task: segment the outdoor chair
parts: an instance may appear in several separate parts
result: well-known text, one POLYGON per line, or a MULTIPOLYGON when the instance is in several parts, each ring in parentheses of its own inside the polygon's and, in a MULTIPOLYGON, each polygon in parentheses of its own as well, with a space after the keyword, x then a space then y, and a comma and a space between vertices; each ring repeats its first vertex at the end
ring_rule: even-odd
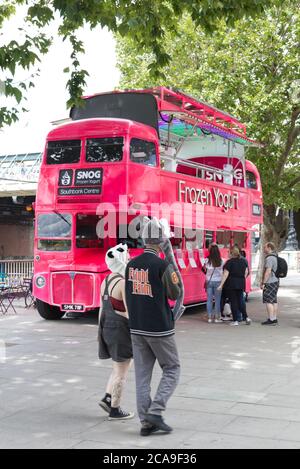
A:
POLYGON ((0 290, 0 310, 2 314, 6 314, 11 308, 15 314, 17 314, 16 310, 13 304, 16 298, 15 293, 13 288, 9 287, 6 287, 0 290))

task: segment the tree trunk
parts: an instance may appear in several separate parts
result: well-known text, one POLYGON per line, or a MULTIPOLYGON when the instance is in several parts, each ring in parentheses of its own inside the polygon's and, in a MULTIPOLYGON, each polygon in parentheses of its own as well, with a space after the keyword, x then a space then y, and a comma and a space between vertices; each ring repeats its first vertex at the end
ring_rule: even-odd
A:
POLYGON ((263 270, 264 266, 264 247, 265 243, 270 242, 274 243, 276 252, 280 252, 284 248, 288 233, 288 229, 289 221, 288 212, 284 211, 280 209, 278 213, 275 205, 264 206, 264 224, 262 228, 261 235, 259 253, 259 262, 258 269, 255 280, 254 284, 257 288, 259 286, 262 279, 263 270))
POLYGON ((289 219, 288 212, 281 209, 277 212, 276 206, 274 205, 264 206, 264 230, 265 242, 270 242, 274 243, 276 251, 279 252, 284 248, 288 234, 289 219))

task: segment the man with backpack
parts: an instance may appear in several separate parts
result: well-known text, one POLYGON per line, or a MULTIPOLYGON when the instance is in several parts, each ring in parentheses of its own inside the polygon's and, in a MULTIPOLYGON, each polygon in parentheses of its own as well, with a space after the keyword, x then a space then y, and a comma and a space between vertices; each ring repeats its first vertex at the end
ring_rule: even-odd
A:
POLYGON ((263 291, 263 302, 266 306, 268 317, 267 321, 262 323, 263 326, 278 326, 278 302, 277 297, 279 286, 279 279, 287 276, 287 265, 286 261, 278 256, 275 251, 275 247, 273 243, 269 242, 264 247, 264 251, 266 255, 265 260, 263 279, 261 284, 261 288, 263 291))

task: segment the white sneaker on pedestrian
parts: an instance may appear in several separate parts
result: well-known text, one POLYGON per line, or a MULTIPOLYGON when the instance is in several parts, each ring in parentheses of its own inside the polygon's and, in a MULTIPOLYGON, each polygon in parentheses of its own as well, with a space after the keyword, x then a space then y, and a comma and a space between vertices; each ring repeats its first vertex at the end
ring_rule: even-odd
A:
POLYGON ((208 319, 208 323, 210 324, 214 321, 212 319, 208 319))
POLYGON ((232 322, 231 322, 230 326, 234 327, 239 326, 239 322, 238 321, 234 321, 232 322))
POLYGON ((250 326, 252 324, 252 320, 249 318, 247 318, 245 322, 246 325, 250 326))
POLYGON ((214 323, 219 324, 217 323, 222 323, 222 320, 218 319, 216 319, 215 318, 214 323))

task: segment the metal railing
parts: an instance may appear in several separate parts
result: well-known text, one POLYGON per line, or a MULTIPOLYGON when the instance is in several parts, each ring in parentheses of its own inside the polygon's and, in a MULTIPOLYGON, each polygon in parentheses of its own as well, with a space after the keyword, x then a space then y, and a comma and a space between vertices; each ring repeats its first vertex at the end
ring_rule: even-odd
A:
POLYGON ((42 153, 27 153, 29 154, 0 155, 0 181, 6 181, 6 183, 13 183, 17 182, 30 184, 29 183, 37 184, 42 158, 42 153))
POLYGON ((23 283, 24 279, 32 277, 33 273, 33 259, 20 259, 10 260, 0 259, 0 283, 10 283, 12 282, 23 283))

